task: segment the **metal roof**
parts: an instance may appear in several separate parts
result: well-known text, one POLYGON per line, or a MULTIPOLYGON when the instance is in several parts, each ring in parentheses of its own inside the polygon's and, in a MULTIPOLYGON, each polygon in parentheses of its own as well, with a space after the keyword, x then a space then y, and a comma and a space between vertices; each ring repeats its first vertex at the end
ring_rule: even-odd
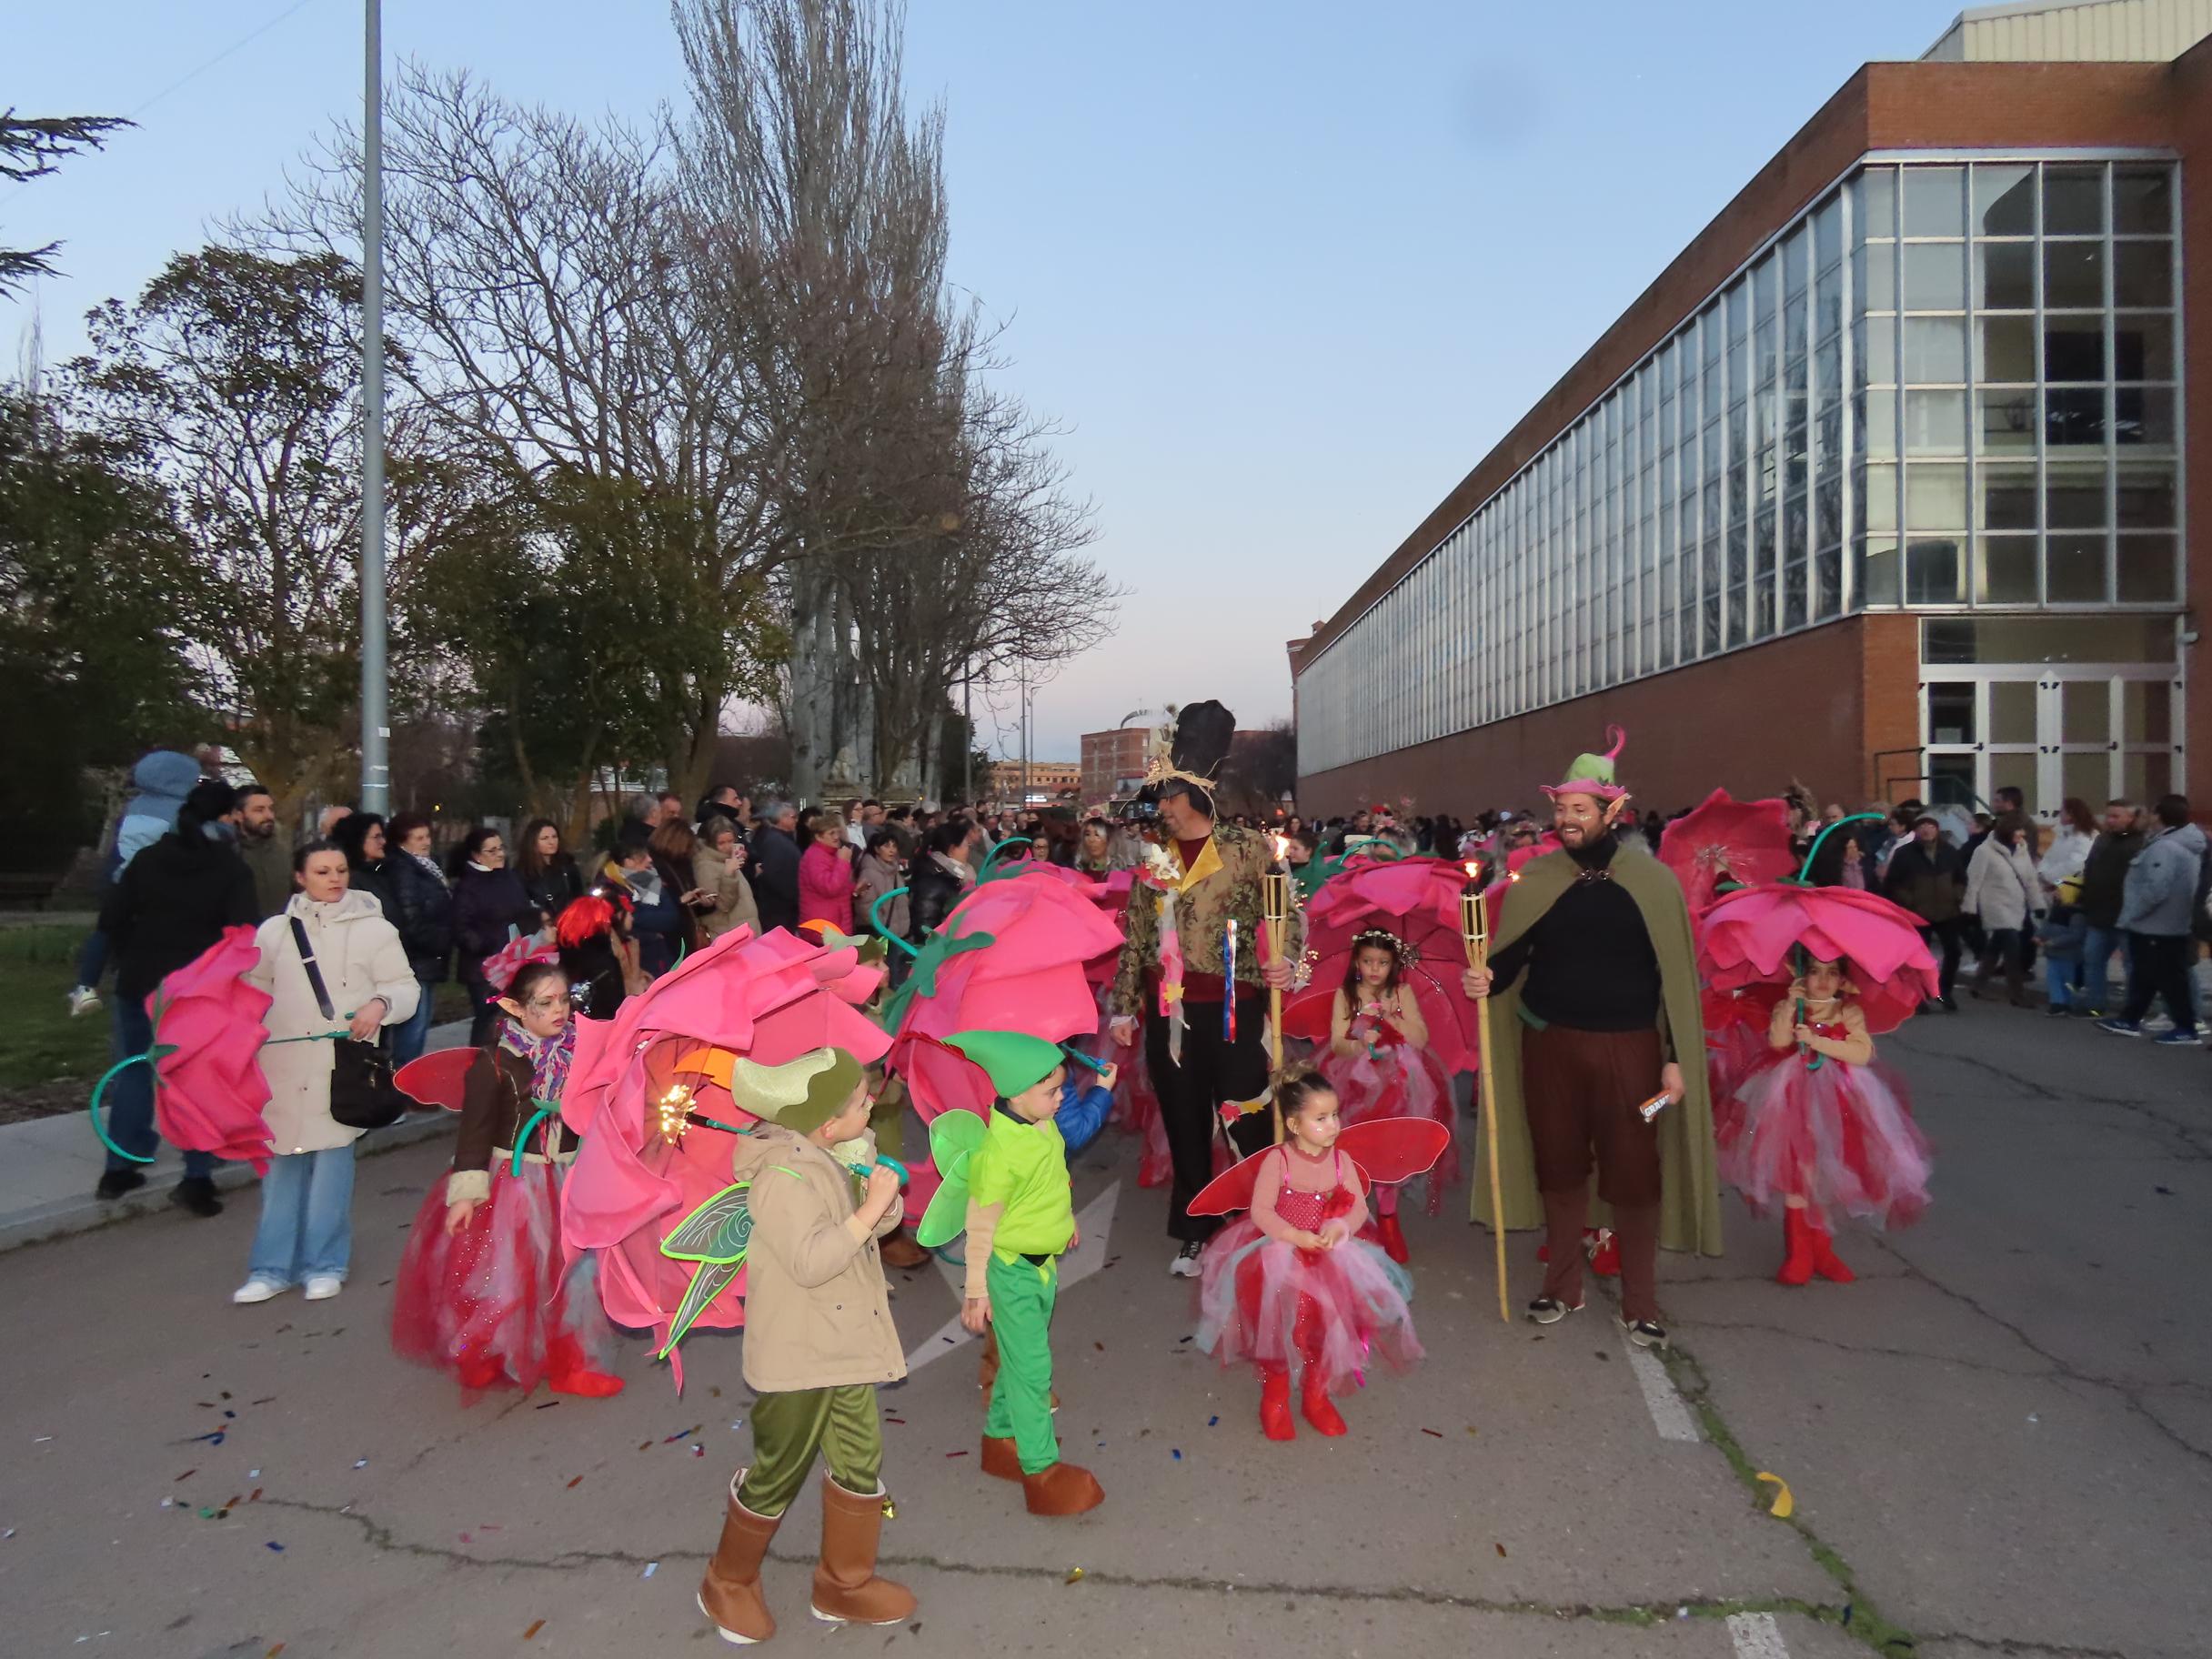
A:
POLYGON ((1961 13, 1943 36, 1922 55, 1923 61, 1982 62, 2157 62, 2172 60, 2212 34, 2212 0, 2020 0, 2016 3, 1972 7, 1961 13))

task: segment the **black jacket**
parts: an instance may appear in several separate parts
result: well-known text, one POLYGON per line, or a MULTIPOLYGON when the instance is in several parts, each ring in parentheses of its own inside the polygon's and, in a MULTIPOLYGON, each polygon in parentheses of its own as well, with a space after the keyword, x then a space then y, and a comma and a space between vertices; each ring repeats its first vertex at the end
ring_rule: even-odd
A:
POLYGON ((103 903, 99 926, 111 943, 116 965, 116 995, 137 1001, 151 993, 166 975, 190 963, 216 942, 227 926, 254 926, 261 920, 252 873, 229 842, 172 831, 138 852, 123 870, 103 903))
POLYGON ((583 872, 571 854, 562 851, 538 875, 522 878, 527 895, 547 918, 556 920, 568 903, 585 892, 586 883, 583 872))
POLYGON ((2108 930, 2116 928, 2122 910, 2126 875, 2143 848, 2145 837, 2138 829, 2116 834, 2100 830, 2087 852, 2082 875, 2079 907, 2089 926, 2108 930))
POLYGON ((1891 857, 1883 882, 1883 895, 1929 924, 1956 920, 1967 879, 1965 856, 1939 839, 1930 849, 1915 840, 1899 848, 1891 857))
POLYGON ((799 850, 794 837, 764 823, 757 828, 751 851, 759 871, 753 882, 761 933, 777 927, 796 931, 799 918, 799 850))
POLYGON ((387 859, 371 862, 349 863, 348 890, 369 893, 377 900, 386 919, 397 926, 397 905, 392 884, 391 860, 387 859))
POLYGON ((533 932, 539 925, 538 907, 529 899, 518 876, 510 868, 485 870, 465 865, 454 882, 453 905, 456 942, 460 953, 460 977, 465 983, 481 980, 481 961, 508 944, 513 928, 533 932))
POLYGON ((418 980, 433 983, 447 978, 455 943, 455 909, 453 898, 443 878, 404 852, 385 861, 384 871, 391 897, 387 906, 387 919, 394 922, 418 980))
POLYGON ((944 870, 931 855, 924 854, 916 860, 909 879, 910 940, 919 946, 941 925, 967 890, 955 875, 944 870))

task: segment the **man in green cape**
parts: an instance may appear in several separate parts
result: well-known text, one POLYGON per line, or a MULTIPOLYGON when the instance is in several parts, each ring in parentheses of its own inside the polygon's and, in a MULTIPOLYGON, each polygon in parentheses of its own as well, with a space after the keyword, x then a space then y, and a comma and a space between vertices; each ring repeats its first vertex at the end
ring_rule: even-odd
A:
MULTIPOLYGON (((1488 972, 1466 971, 1467 994, 1493 999, 1490 1031, 1504 1226, 1545 1228, 1548 1262, 1542 1293, 1528 1305, 1530 1319, 1549 1325, 1583 1306, 1584 1230, 1590 1218, 1594 1166, 1597 1202, 1608 1211, 1621 1254, 1622 1323, 1637 1346, 1665 1345, 1655 1293, 1658 1246, 1721 1254, 1719 1194, 1694 938, 1684 897, 1674 875, 1646 854, 1618 843, 1613 830, 1628 797, 1614 774, 1624 737, 1614 727, 1609 752, 1579 756, 1560 785, 1546 786, 1562 849, 1520 870, 1492 942, 1488 972)), ((1479 1145, 1473 1218, 1491 1226, 1486 1141, 1479 1145)))

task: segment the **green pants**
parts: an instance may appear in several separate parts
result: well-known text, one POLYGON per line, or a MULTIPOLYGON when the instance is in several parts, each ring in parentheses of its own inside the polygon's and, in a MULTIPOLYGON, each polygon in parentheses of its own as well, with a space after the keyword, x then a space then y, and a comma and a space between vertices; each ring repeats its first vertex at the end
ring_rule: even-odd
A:
POLYGON ((1018 1256, 1010 1262, 995 1252, 987 1264, 987 1283, 1001 1362, 989 1407, 986 1433, 995 1438, 1012 1437, 1024 1473, 1039 1473, 1061 1461, 1051 1409, 1052 1363, 1049 1331, 1057 1296, 1058 1258, 1038 1266, 1018 1256))
POLYGON ((759 1395, 754 1403, 751 1418, 755 1455, 738 1491, 739 1502, 754 1513, 769 1519, 781 1516, 805 1484, 819 1450, 824 1454, 832 1478, 848 1491, 866 1494, 879 1492, 882 1453, 881 1426, 873 1383, 759 1395))

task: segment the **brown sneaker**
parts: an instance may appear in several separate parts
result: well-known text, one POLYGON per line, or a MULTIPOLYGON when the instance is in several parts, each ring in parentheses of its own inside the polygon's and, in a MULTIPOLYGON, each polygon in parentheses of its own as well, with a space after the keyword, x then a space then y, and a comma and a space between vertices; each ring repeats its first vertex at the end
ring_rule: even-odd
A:
POLYGON ((820 1559, 814 1578, 811 1609, 814 1618, 826 1623, 889 1625, 904 1622, 917 1610, 917 1598, 904 1586, 874 1574, 887 1493, 880 1487, 867 1495, 848 1491, 826 1475, 822 1483, 823 1523, 820 1559))
POLYGON ((1010 1437, 992 1437, 986 1434, 981 1441, 981 1469, 988 1475, 1010 1481, 1020 1481, 1023 1479, 1015 1441, 1010 1437))
POLYGON ((882 1265, 890 1269, 909 1270, 927 1265, 932 1259, 930 1252, 916 1242, 902 1226, 884 1237, 880 1243, 880 1255, 882 1265))
POLYGON ((1039 1473, 1021 1475, 1029 1513, 1047 1516, 1066 1516, 1082 1513, 1101 1504, 1105 1494, 1095 1478, 1085 1469, 1061 1462, 1039 1473))
POLYGON ((745 1471, 740 1469, 732 1478, 725 1522, 716 1552, 709 1563, 697 1598, 701 1612, 712 1622, 724 1641, 738 1644, 750 1644, 769 1640, 777 1629, 759 1589, 759 1565, 780 1523, 780 1518, 762 1517, 745 1508, 736 1496, 745 1471))

